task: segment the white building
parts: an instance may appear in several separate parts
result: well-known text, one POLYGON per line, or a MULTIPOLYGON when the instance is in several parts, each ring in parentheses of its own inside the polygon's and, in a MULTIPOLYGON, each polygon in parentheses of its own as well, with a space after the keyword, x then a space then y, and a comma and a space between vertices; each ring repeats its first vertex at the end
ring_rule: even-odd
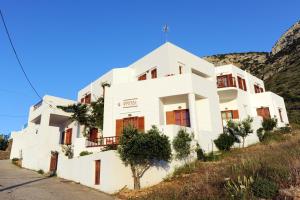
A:
MULTIPOLYGON (((263 117, 271 117, 275 116, 279 119, 279 126, 283 126, 288 123, 286 111, 283 99, 275 94, 265 91, 263 81, 232 65, 228 65, 215 68, 212 64, 170 43, 166 43, 127 67, 113 69, 78 92, 77 102, 88 103, 96 100, 104 94, 105 99, 103 132, 99 133, 95 131, 87 138, 83 136, 81 127, 77 124, 68 120, 69 114, 57 109, 55 105, 64 105, 73 104, 73 101, 48 96, 38 105, 32 107, 29 114, 28 127, 21 131, 12 134, 13 142, 11 158, 17 157, 23 159, 22 163, 23 167, 31 169, 49 171, 49 167, 56 170, 57 175, 103 191, 113 193, 126 186, 132 189, 133 183, 130 169, 124 166, 115 151, 108 151, 102 152, 103 145, 117 143, 123 127, 129 123, 133 124, 141 131, 145 131, 156 125, 171 141, 181 128, 185 127, 187 131, 195 134, 195 141, 199 143, 202 148, 208 152, 214 149, 213 142, 223 130, 223 126, 227 119, 241 120, 249 115, 254 118, 254 130, 259 127, 263 117), (62 152, 61 144, 71 144, 74 150, 74 158, 68 159, 62 152), (83 151, 95 152, 87 156, 78 156, 83 151), (109 83, 110 87, 101 88, 103 83, 109 83)), ((173 171, 175 167, 182 164, 178 161, 174 161, 159 168, 154 167, 147 171, 141 180, 142 187, 156 184, 173 171)), ((253 134, 246 144, 257 142, 256 134, 253 134)))

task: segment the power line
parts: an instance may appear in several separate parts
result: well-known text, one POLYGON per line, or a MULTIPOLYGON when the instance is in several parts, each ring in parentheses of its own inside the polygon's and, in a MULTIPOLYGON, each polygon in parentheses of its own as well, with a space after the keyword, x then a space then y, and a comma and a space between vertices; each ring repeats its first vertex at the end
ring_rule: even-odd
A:
POLYGON ((30 86, 38 97, 42 100, 43 100, 42 98, 37 91, 31 82, 24 69, 20 59, 17 53, 13 43, 9 32, 3 15, 1 10, 0 8, 0 13, 3 24, 8 38, 11 46, 13 50, 15 56, 22 71, 26 79, 30 86))

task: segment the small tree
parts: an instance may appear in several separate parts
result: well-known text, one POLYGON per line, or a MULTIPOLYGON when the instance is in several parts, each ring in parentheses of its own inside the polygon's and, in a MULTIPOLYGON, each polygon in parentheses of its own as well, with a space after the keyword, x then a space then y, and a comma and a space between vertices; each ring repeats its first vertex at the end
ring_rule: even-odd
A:
POLYGON ((191 152, 191 147, 192 135, 191 137, 189 133, 187 133, 185 129, 180 129, 178 132, 177 136, 174 139, 172 143, 175 151, 176 152, 175 157, 180 160, 185 160, 186 163, 186 160, 189 156, 191 152))
POLYGON ((227 125, 227 129, 235 135, 242 137, 242 145, 244 149, 245 139, 249 134, 253 133, 252 127, 251 126, 251 122, 252 124, 253 120, 252 118, 248 116, 248 117, 240 122, 228 121, 227 125))
POLYGON ((5 151, 8 146, 8 136, 4 135, 0 135, 0 150, 1 150, 5 151))
POLYGON ((140 189, 140 179, 148 169, 152 166, 159 166, 159 162, 162 161, 169 162, 171 158, 171 146, 168 137, 164 135, 154 126, 146 133, 139 133, 137 129, 131 125, 124 128, 123 133, 120 139, 118 150, 121 159, 127 167, 128 164, 131 169, 134 181, 134 189, 140 189))

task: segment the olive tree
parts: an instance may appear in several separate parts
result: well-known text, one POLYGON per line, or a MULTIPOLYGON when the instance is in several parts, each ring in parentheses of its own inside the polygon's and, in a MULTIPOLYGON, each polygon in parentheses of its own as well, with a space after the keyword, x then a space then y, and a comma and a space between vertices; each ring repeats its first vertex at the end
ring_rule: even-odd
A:
POLYGON ((245 139, 249 134, 253 133, 252 126, 253 119, 249 116, 247 118, 241 121, 237 122, 232 121, 228 121, 227 125, 227 129, 234 134, 234 135, 239 136, 242 138, 242 147, 244 148, 245 143, 245 139))
POLYGON ((149 168, 153 166, 160 166, 161 161, 169 162, 171 159, 171 147, 170 142, 167 136, 162 134, 157 127, 153 126, 150 130, 145 133, 141 133, 133 126, 129 125, 123 129, 123 133, 120 138, 118 149, 119 154, 121 159, 126 166, 130 166, 134 182, 134 189, 140 189, 140 179, 149 168))

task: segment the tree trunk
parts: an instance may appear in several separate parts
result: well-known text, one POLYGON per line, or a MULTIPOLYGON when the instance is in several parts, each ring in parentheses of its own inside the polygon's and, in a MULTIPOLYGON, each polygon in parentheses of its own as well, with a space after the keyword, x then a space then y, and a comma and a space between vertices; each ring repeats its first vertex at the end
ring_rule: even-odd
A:
POLYGON ((243 149, 245 146, 244 147, 245 142, 245 138, 243 136, 243 149))
POLYGON ((135 167, 131 165, 131 167, 130 165, 131 169, 134 181, 134 189, 137 190, 135 189, 140 189, 140 178, 137 171, 135 167))

